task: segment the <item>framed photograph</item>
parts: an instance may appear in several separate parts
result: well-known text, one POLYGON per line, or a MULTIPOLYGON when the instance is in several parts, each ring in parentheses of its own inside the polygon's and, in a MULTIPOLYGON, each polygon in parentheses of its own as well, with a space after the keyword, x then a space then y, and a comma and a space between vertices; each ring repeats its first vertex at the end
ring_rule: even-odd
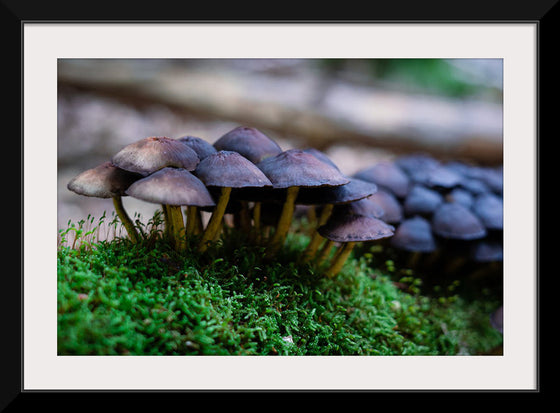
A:
MULTIPOLYGON (((80 391, 310 391, 419 392, 458 391, 539 392, 538 260, 539 82, 543 14, 528 19, 447 21, 91 21, 21 21, 22 179, 21 366, 21 393, 80 391), (178 139, 182 132, 203 135, 212 143, 236 125, 252 124, 276 137, 282 150, 318 145, 350 176, 373 162, 429 149, 447 164, 455 157, 497 165, 503 173, 503 278, 503 316, 500 330, 504 340, 497 353, 453 350, 452 355, 380 353, 306 354, 277 351, 299 339, 296 328, 283 326, 282 344, 248 355, 218 354, 187 355, 128 350, 93 353, 75 345, 62 346, 60 340, 77 340, 61 330, 61 295, 57 272, 57 251, 61 244, 61 229, 83 217, 88 207, 94 215, 113 208, 111 203, 89 203, 85 210, 74 204, 62 204, 62 199, 70 196, 64 184, 82 169, 92 168, 137 138, 163 134, 178 139), (377 80, 378 94, 367 96, 340 83, 334 85, 298 70, 304 65, 321 61, 340 79, 366 69, 375 61, 378 76, 389 62, 443 62, 470 73, 473 85, 481 72, 493 97, 481 113, 462 98, 437 100, 433 89, 427 97, 414 88, 382 94, 385 85, 405 82, 403 77, 377 80), (127 97, 108 107, 86 94, 95 90, 127 97), (79 139, 78 126, 94 132, 101 140, 79 139), (301 116, 302 106, 311 103, 322 110, 301 116), (302 76, 296 86, 286 82, 284 72, 302 76), (343 144, 350 143, 359 149, 349 154, 343 144), (162 82, 154 73, 173 73, 162 82), (409 92, 409 100, 398 100, 403 91, 409 92), (107 136, 105 149, 99 149, 103 136, 107 136), (263 73, 275 82, 265 83, 263 73), (176 108, 198 115, 190 117, 176 108)), ((127 199, 124 205, 149 217, 160 207, 127 199)), ((446 74, 438 71, 432 84, 444 84, 446 74)), ((85 290, 75 292, 77 302, 92 296, 85 290)), ((448 93, 462 94, 463 89, 450 83, 448 93)), ((192 350, 199 344, 189 341, 192 350)))

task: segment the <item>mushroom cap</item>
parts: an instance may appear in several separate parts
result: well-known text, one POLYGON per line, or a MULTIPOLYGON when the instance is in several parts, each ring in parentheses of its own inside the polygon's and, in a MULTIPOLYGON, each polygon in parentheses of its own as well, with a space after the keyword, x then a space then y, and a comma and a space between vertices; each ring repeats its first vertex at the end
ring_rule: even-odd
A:
POLYGON ((444 238, 465 240, 469 240, 481 238, 486 235, 486 229, 480 220, 468 209, 457 203, 444 202, 435 210, 432 219, 432 229, 435 234, 444 238))
POLYGON ((392 193, 381 189, 379 187, 377 192, 367 198, 375 203, 381 207, 384 212, 382 219, 386 222, 390 224, 394 224, 400 222, 403 218, 403 208, 396 198, 392 193))
POLYGON ((307 153, 311 154, 320 160, 330 165, 339 170, 338 166, 323 152, 318 150, 315 148, 306 148, 302 150, 307 153))
POLYGON ((346 177, 336 168, 320 160, 311 154, 299 149, 290 149, 276 155, 265 159, 257 164, 257 165, 271 181, 274 188, 303 187, 335 186, 347 184, 351 181, 346 177))
POLYGON ((435 210, 444 200, 443 196, 438 192, 419 184, 414 184, 404 201, 403 208, 406 215, 431 215, 435 210))
POLYGON ((256 165, 238 153, 231 151, 221 150, 208 156, 200 161, 194 173, 207 186, 238 188, 251 187, 271 187, 272 183, 256 165))
POLYGON ((359 215, 347 215, 333 212, 326 223, 317 229, 320 235, 330 240, 337 242, 358 242, 371 241, 389 237, 393 235, 394 227, 379 219, 367 216, 359 215))
POLYGON ((500 197, 492 193, 485 193, 477 196, 474 200, 472 207, 473 211, 483 223, 487 229, 494 230, 503 230, 503 199, 500 197))
POLYGON ((180 141, 166 137, 148 137, 128 145, 123 148, 113 156, 112 161, 115 165, 123 169, 141 174, 145 176, 165 167, 173 167, 185 169, 189 171, 193 171, 199 162, 198 156, 194 150, 180 141))
POLYGON ((450 202, 456 202, 466 207, 466 208, 470 208, 474 201, 473 195, 467 190, 460 187, 457 187, 450 191, 445 197, 445 201, 450 202))
POLYGON ((413 182, 420 183, 426 186, 431 187, 451 188, 460 184, 463 177, 459 172, 457 168, 451 168, 444 165, 439 161, 426 154, 413 154, 398 158, 395 163, 404 170, 413 182))
POLYGON ((355 178, 351 178, 348 184, 331 187, 323 187, 301 188, 296 199, 295 203, 305 205, 335 204, 339 204, 351 202, 366 198, 377 191, 377 187, 375 183, 355 178))
POLYGON ((382 207, 378 204, 367 197, 349 203, 339 204, 335 205, 333 209, 334 213, 339 213, 349 215, 356 215, 367 216, 375 218, 383 219, 385 213, 382 207))
POLYGON ((201 138, 193 136, 187 135, 176 139, 185 144, 195 151, 199 158, 201 160, 213 153, 217 152, 216 148, 211 144, 205 140, 201 138))
POLYGON ((426 252, 433 252, 436 248, 436 243, 432 233, 431 227, 429 221, 424 218, 419 216, 405 219, 399 225, 390 241, 391 245, 397 248, 409 251, 426 252))
POLYGON ((144 178, 137 181, 126 190, 127 194, 133 197, 147 202, 170 205, 185 205, 203 207, 216 205, 203 182, 186 169, 178 168, 165 167, 144 178))
POLYGON ((127 188, 138 179, 142 178, 142 175, 124 170, 119 168, 108 161, 95 167, 82 172, 69 181, 67 188, 72 191, 81 195, 102 198, 110 198, 114 196, 124 196, 127 188))
POLYGON ((278 144, 266 135, 254 127, 239 126, 221 136, 213 145, 218 150, 225 150, 237 152, 255 164, 268 157, 276 155, 283 151, 278 144))
POLYGON ((375 183, 380 187, 385 189, 391 192, 398 197, 402 198, 406 196, 409 190, 410 180, 408 176, 398 165, 393 162, 381 162, 377 164, 356 173, 354 177, 375 183))

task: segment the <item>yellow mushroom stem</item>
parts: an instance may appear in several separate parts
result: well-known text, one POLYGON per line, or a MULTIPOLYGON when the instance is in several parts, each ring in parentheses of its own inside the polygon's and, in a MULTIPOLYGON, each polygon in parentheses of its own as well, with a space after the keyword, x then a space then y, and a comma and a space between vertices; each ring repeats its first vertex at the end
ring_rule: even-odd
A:
POLYGON ((119 195, 112 197, 114 207, 118 217, 121 221, 127 232, 130 239, 133 243, 137 243, 139 240, 139 236, 135 226, 124 208, 122 201, 122 197, 119 195))
POLYGON ((186 209, 186 236, 190 236, 199 234, 201 223, 200 210, 195 206, 188 206, 186 209))
POLYGON ((357 242, 346 242, 341 248, 335 256, 331 262, 330 267, 325 271, 325 276, 332 277, 339 273, 346 261, 350 255, 356 243, 357 242))
POLYGON ((290 228, 295 208, 295 201, 299 191, 299 187, 288 187, 286 197, 282 210, 275 232, 271 239, 267 253, 270 256, 278 252, 278 251, 283 245, 290 228))
POLYGON ((186 244, 185 227, 182 213, 181 206, 175 205, 167 205, 168 214, 171 225, 171 234, 174 245, 175 251, 182 251, 186 249, 186 244))
POLYGON ((326 261, 329 256, 333 246, 335 245, 335 242, 327 239, 322 248, 316 260, 316 264, 320 266, 321 265, 326 261))
POLYGON ((198 249, 199 252, 203 252, 207 250, 209 242, 213 241, 215 239, 218 232, 221 228, 222 221, 227 205, 229 201, 231 192, 231 188, 227 187, 223 187, 218 201, 215 208, 205 229, 201 240, 198 249))
POLYGON ((302 261, 305 263, 311 261, 324 238, 318 233, 317 228, 325 224, 333 209, 333 204, 328 204, 324 205, 323 209, 319 217, 317 226, 313 234, 310 242, 304 251, 302 261))

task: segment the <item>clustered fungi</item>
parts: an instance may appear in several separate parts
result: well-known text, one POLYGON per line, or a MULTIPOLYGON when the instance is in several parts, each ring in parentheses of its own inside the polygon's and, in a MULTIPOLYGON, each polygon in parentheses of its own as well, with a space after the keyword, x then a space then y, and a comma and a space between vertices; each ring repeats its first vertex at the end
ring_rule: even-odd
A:
POLYGON ((164 235, 178 252, 186 252, 194 239, 198 253, 202 253, 221 236, 225 214, 233 214, 233 225, 248 236, 249 241, 264 246, 269 259, 274 257, 285 243, 294 218, 296 205, 309 205, 322 211, 313 239, 302 260, 309 263, 324 264, 314 259, 318 248, 325 239, 330 249, 335 242, 343 245, 325 270, 325 274, 332 276, 339 271, 356 242, 376 240, 393 235, 393 227, 374 217, 354 211, 348 217, 342 206, 368 197, 376 192, 377 185, 359 179, 347 177, 322 153, 313 149, 291 149, 283 151, 277 143, 255 128, 240 126, 220 137, 213 145, 203 139, 188 135, 176 139, 167 137, 148 137, 125 146, 108 161, 76 176, 68 184, 68 189, 82 195, 113 199, 116 212, 133 243, 139 242, 140 235, 123 206, 121 197, 126 196, 161 205, 164 221, 164 235), (210 218, 204 227, 201 211, 211 212, 210 218))
POLYGON ((479 166, 457 161, 442 162, 424 154, 412 154, 398 157, 394 160, 379 163, 358 172, 353 176, 376 184, 379 190, 369 198, 381 205, 385 213, 381 218, 395 227, 394 235, 387 244, 409 258, 410 268, 437 268, 440 273, 455 273, 465 265, 469 271, 474 268, 478 275, 491 271, 500 273, 503 256, 503 174, 502 167, 479 166))
POLYGON ((445 164, 424 155, 411 155, 376 164, 350 177, 343 174, 327 156, 314 148, 282 150, 276 142, 255 128, 240 126, 228 132, 212 144, 198 137, 184 136, 176 139, 167 137, 149 137, 125 146, 107 162, 81 173, 68 183, 68 189, 85 196, 112 198, 116 212, 133 243, 141 238, 123 206, 121 197, 126 196, 161 205, 164 221, 164 235, 178 252, 186 252, 194 240, 197 252, 202 253, 222 236, 226 213, 234 217, 227 223, 245 233, 248 241, 265 247, 267 258, 272 259, 284 245, 298 207, 306 209, 307 215, 315 224, 309 243, 301 257, 301 262, 313 265, 331 277, 339 272, 356 244, 382 240, 399 249, 410 251, 416 260, 420 254, 434 254, 440 246, 453 247, 452 241, 480 241, 472 246, 473 256, 486 257, 492 252, 493 261, 498 256, 490 246, 500 245, 498 233, 501 229, 501 171, 471 166, 457 162, 445 164), (204 227, 202 211, 212 213, 204 227))

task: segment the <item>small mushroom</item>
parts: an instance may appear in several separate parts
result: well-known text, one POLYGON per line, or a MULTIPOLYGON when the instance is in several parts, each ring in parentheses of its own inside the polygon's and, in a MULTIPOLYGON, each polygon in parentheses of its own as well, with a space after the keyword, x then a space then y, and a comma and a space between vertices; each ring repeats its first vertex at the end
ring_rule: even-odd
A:
POLYGON ((390 237, 394 234, 394 227, 377 218, 360 215, 355 215, 348 212, 349 205, 341 205, 336 207, 324 226, 319 227, 318 232, 325 238, 334 242, 344 243, 343 244, 331 261, 328 268, 325 273, 326 277, 331 277, 337 274, 341 269, 355 246, 358 242, 372 241, 390 237))
POLYGON ((207 141, 201 138, 193 136, 187 135, 176 139, 185 144, 195 151, 200 160, 201 160, 210 155, 218 151, 212 144, 207 141))
POLYGON ((392 193, 382 189, 378 187, 378 191, 374 194, 368 197, 369 200, 380 206, 384 213, 383 212, 382 220, 390 224, 396 224, 402 221, 404 214, 403 208, 396 197, 392 193))
POLYGON ((209 242, 215 238, 216 233, 219 229, 233 188, 262 187, 272 186, 271 182, 259 168, 239 153, 231 151, 221 150, 203 159, 196 168, 195 173, 207 187, 213 187, 220 188, 220 194, 216 207, 204 232, 199 245, 199 251, 202 252, 206 250, 209 242))
POLYGON ((127 145, 114 155, 112 159, 112 163, 120 168, 146 176, 156 171, 165 167, 173 167, 185 169, 192 172, 196 167, 199 161, 198 155, 190 147, 179 141, 168 137, 149 137, 127 145))
POLYGON ((430 253, 436 250, 437 246, 428 220, 420 216, 416 216, 402 221, 396 229, 393 237, 391 237, 389 242, 393 247, 410 252, 409 263, 409 267, 416 267, 420 258, 422 253, 430 253))
POLYGON ((438 192, 432 189, 426 187, 420 184, 414 184, 404 201, 403 206, 404 213, 409 216, 420 215, 426 217, 431 216, 437 207, 444 202, 443 196, 438 192))
POLYGON ((465 247, 470 241, 480 239, 486 236, 487 232, 481 221, 468 209, 458 203, 452 202, 444 202, 435 210, 431 220, 433 233, 446 241, 443 245, 448 252, 444 257, 448 264, 443 271, 449 273, 454 272, 458 269, 465 263, 467 259, 463 253, 465 247), (459 254, 453 254, 453 249, 458 250, 459 254))
POLYGON ((458 203, 444 202, 435 210, 432 219, 432 228, 435 234, 447 239, 470 240, 482 238, 487 234, 486 229, 479 219, 468 209, 458 203))
POLYGON ((467 208, 471 208, 473 204, 474 200, 473 195, 467 190, 461 187, 457 187, 450 191, 445 197, 445 201, 450 202, 456 202, 462 205, 467 208))
POLYGON ((291 149, 261 161, 257 165, 269 179, 275 189, 286 189, 286 196, 276 230, 272 238, 267 252, 269 256, 277 252, 284 242, 290 227, 296 201, 300 187, 340 186, 351 182, 338 169, 320 160, 311 154, 298 149, 291 149))
MULTIPOLYGON (((325 224, 335 205, 345 204, 367 199, 367 197, 373 194, 377 191, 377 185, 357 178, 349 178, 350 182, 348 184, 332 187, 323 187, 301 188, 295 203, 306 205, 322 206, 322 210, 317 224, 320 226, 325 224)), ((323 239, 316 230, 312 236, 310 242, 306 248, 302 256, 302 262, 309 262, 315 254, 323 239)))
POLYGON ((254 127, 239 126, 220 137, 213 145, 218 151, 223 150, 237 152, 255 164, 269 157, 274 156, 282 152, 282 150, 276 142, 254 127))
POLYGON ((126 230, 131 241, 136 243, 139 239, 138 233, 132 221, 124 208, 122 201, 122 196, 125 196, 125 190, 133 183, 142 177, 142 175, 124 170, 117 167, 108 161, 81 173, 69 181, 66 188, 78 194, 91 197, 106 198, 112 198, 113 204, 116 212, 126 230))
POLYGON ((186 229, 184 224, 181 206, 188 206, 203 207, 214 206, 215 203, 203 182, 186 169, 180 168, 165 167, 155 172, 148 176, 137 181, 128 188, 125 192, 129 195, 147 202, 161 204, 165 213, 168 217, 167 223, 171 229, 169 232, 176 250, 180 251, 186 248, 186 229))
POLYGON ((472 206, 472 209, 488 230, 495 230, 499 231, 503 229, 503 199, 495 194, 489 192, 489 193, 480 194, 476 197, 472 206))
POLYGON ((406 173, 396 164, 394 162, 384 161, 358 172, 353 175, 356 178, 362 179, 376 184, 383 189, 393 193, 397 198, 403 198, 408 194, 410 183, 410 179, 406 173))

